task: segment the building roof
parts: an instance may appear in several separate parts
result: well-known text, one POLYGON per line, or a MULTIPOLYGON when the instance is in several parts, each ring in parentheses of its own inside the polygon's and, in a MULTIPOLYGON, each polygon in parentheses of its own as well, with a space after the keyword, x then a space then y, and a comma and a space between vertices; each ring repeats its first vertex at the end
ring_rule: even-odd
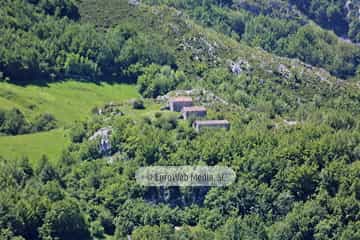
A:
POLYGON ((199 106, 195 106, 191 107, 184 107, 182 108, 182 112, 203 112, 207 110, 205 107, 199 106))
POLYGON ((170 102, 191 102, 194 100, 190 97, 180 96, 182 97, 175 97, 170 99, 170 102))
POLYGON ((195 121, 195 124, 200 125, 214 125, 229 124, 229 121, 225 120, 199 120, 195 121))

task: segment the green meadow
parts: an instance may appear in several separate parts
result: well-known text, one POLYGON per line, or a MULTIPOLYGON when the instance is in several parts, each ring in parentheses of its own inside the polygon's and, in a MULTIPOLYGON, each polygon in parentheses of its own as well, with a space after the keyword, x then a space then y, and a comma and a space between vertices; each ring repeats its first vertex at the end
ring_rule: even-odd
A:
POLYGON ((63 129, 56 129, 51 131, 24 135, 12 136, 6 136, 0 137, 0 155, 6 158, 13 159, 15 158, 28 157, 31 163, 33 163, 41 158, 41 156, 45 154, 51 161, 56 161, 64 148, 69 144, 69 139, 65 130, 63 129))
POLYGON ((26 116, 29 120, 42 113, 51 113, 58 121, 59 128, 54 131, 31 134, 15 136, 0 136, 0 155, 6 158, 28 156, 32 162, 45 154, 52 160, 56 159, 69 142, 65 128, 69 127, 73 122, 80 120, 85 120, 90 114, 92 107, 99 106, 111 102, 118 102, 139 97, 137 90, 135 85, 100 83, 102 84, 76 82, 74 81, 66 81, 64 82, 54 83, 47 86, 27 86, 23 87, 6 83, 0 83, 0 108, 9 109, 14 107, 20 109, 26 116))
POLYGON ((77 120, 84 120, 95 106, 102 105, 111 101, 117 102, 133 98, 140 97, 134 85, 101 83, 101 84, 77 82, 73 81, 66 81, 64 82, 54 83, 44 87, 40 86, 29 86, 23 87, 11 84, 4 83, 0 83, 0 104, 1 108, 11 108, 15 107, 20 109, 30 119, 41 113, 51 113, 58 121, 60 126, 67 126, 77 120))

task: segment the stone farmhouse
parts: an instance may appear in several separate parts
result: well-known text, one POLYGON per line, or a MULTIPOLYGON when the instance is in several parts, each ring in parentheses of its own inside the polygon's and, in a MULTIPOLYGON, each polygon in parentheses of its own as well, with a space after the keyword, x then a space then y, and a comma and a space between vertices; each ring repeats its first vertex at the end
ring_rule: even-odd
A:
POLYGON ((170 111, 179 112, 184 108, 182 107, 189 107, 193 106, 193 101, 191 97, 174 97, 176 98, 171 98, 169 101, 169 105, 170 111))
POLYGON ((193 123, 193 126, 197 132, 200 132, 202 129, 207 128, 222 128, 228 130, 230 127, 230 123, 226 120, 204 120, 202 121, 198 120, 193 123))
MULTIPOLYGON (((178 97, 170 98, 169 103, 168 103, 170 111, 177 112, 181 112, 182 116, 184 120, 187 120, 192 118, 197 119, 206 117, 207 113, 207 109, 205 107, 201 106, 193 106, 193 99, 190 97, 185 96, 182 96, 178 97)), ((228 130, 229 130, 230 126, 230 123, 226 120, 197 120, 193 122, 193 126, 198 133, 202 130, 200 129, 209 128, 222 128, 228 130)))
POLYGON ((191 118, 201 118, 206 117, 207 113, 207 109, 205 107, 199 106, 195 106, 191 107, 184 107, 181 112, 184 120, 187 120, 191 118))

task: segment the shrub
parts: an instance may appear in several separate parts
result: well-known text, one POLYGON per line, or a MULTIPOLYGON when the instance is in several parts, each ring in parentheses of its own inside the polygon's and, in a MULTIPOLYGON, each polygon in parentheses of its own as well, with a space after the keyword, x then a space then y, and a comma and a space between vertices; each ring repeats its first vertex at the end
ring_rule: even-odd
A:
POLYGON ((35 120, 32 125, 32 132, 47 131, 51 130, 55 128, 56 128, 56 120, 54 116, 48 113, 46 113, 38 116, 35 120))
POLYGON ((23 114, 20 110, 14 108, 8 111, 5 111, 5 113, 3 113, 2 122, 0 129, 0 132, 11 135, 15 135, 25 133, 28 131, 28 123, 27 123, 23 114))
POLYGON ((0 128, 1 126, 5 120, 5 111, 0 109, 0 128))
POLYGON ((77 124, 71 129, 70 133, 70 137, 72 142, 77 143, 81 143, 84 139, 86 136, 86 131, 83 125, 81 124, 77 124))
POLYGON ((133 109, 145 109, 144 103, 143 100, 139 99, 137 99, 133 101, 132 104, 133 109))
POLYGON ((24 134, 34 132, 44 131, 48 131, 56 128, 56 120, 54 116, 48 113, 42 114, 36 117, 34 121, 30 125, 26 120, 24 114, 19 110, 14 108, 10 110, 0 110, 0 133, 3 133, 7 135, 13 135, 24 134))
POLYGON ((185 77, 183 73, 179 71, 176 72, 168 66, 163 66, 152 64, 144 69, 144 73, 138 78, 139 91, 144 97, 153 98, 157 97, 157 96, 165 94, 171 90, 175 89, 175 88, 179 82, 185 81, 185 77))
POLYGON ((162 115, 162 113, 158 112, 155 113, 155 118, 160 118, 162 115))
POLYGON ((166 130, 171 130, 176 128, 177 126, 177 118, 174 116, 163 116, 161 117, 156 119, 155 124, 156 127, 166 130))

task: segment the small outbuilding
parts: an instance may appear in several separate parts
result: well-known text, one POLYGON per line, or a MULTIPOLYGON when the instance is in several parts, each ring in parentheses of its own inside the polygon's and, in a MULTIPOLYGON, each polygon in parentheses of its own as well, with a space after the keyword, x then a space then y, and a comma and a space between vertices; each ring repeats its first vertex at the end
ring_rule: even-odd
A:
POLYGON ((193 99, 190 97, 174 97, 176 98, 171 98, 169 101, 169 107, 171 111, 177 112, 181 112, 184 107, 189 107, 193 106, 193 99))
POLYGON ((186 120, 190 118, 202 118, 206 116, 207 114, 207 109, 205 107, 199 106, 195 106, 191 107, 183 107, 182 112, 183 119, 186 120))
POLYGON ((229 121, 225 120, 206 120, 202 121, 198 120, 193 123, 193 126, 199 133, 202 129, 207 128, 222 128, 228 130, 229 130, 230 126, 230 125, 229 121))

